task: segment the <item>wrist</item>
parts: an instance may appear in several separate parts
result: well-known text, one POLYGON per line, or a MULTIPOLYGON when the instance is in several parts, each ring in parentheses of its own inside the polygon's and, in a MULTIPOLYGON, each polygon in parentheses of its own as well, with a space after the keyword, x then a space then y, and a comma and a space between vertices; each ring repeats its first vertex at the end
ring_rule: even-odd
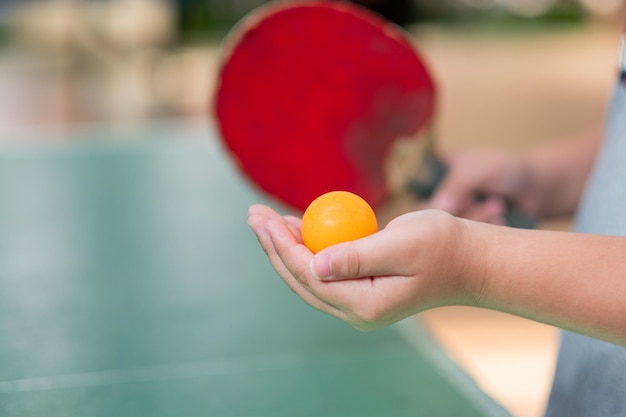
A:
POLYGON ((456 272, 457 280, 460 284, 460 295, 459 304, 485 308, 488 304, 487 295, 492 268, 495 263, 492 258, 498 233, 504 227, 463 219, 458 219, 462 224, 462 231, 458 240, 460 248, 458 252, 460 256, 456 272))

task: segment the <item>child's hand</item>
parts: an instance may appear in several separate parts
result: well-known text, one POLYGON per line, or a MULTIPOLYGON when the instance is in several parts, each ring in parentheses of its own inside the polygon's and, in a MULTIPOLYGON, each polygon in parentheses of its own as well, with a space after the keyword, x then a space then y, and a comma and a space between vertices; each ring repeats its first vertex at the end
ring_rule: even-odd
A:
POLYGON ((475 295, 480 293, 480 282, 469 277, 481 277, 479 263, 467 256, 467 238, 463 221, 440 211, 430 210, 410 213, 394 219, 380 232, 356 241, 339 244, 326 249, 314 256, 301 242, 299 218, 283 217, 268 207, 255 204, 249 211, 249 223, 275 269, 291 289, 313 307, 345 321, 360 330, 370 330, 387 325, 429 308, 449 304, 473 304, 475 295))

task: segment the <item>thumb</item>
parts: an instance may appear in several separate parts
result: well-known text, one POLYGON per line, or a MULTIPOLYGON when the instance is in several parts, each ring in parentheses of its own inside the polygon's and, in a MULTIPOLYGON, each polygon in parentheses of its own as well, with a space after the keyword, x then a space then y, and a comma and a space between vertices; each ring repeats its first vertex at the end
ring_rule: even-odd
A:
POLYGON ((353 241, 337 244, 319 252, 311 259, 310 270, 313 276, 319 280, 328 281, 354 279, 375 276, 398 275, 402 264, 396 260, 401 251, 395 249, 395 245, 386 236, 384 230, 367 237, 353 241))

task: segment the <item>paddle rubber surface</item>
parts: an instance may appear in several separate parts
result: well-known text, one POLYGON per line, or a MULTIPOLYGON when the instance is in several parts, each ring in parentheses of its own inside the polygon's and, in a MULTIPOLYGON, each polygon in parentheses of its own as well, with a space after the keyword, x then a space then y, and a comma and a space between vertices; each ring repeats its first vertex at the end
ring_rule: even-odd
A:
POLYGON ((314 198, 327 191, 341 189, 357 193, 375 207, 386 197, 383 164, 391 145, 398 137, 417 134, 433 115, 435 86, 421 58, 408 37, 401 29, 359 6, 325 2, 292 2, 287 5, 267 6, 243 20, 234 30, 225 44, 214 105, 221 135, 242 170, 262 189, 295 209, 304 210, 314 198))

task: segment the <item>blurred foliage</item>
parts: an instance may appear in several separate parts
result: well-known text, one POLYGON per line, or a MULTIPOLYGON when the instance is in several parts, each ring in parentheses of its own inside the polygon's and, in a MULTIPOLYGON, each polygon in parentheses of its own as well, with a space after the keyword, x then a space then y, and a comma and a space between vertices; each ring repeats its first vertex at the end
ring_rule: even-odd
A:
POLYGON ((267 2, 267 0, 176 0, 177 22, 180 42, 186 43, 200 41, 217 33, 218 34, 225 32, 247 13, 251 10, 260 5, 267 2))
POLYGON ((543 12, 537 14, 520 12, 519 10, 512 10, 504 5, 496 2, 493 6, 488 8, 472 7, 465 2, 451 1, 443 1, 436 4, 427 2, 417 2, 417 9, 416 22, 439 22, 459 24, 520 25, 530 24, 535 25, 543 25, 557 23, 577 23, 585 20, 586 16, 585 11, 578 1, 570 0, 558 0, 543 12))
POLYGON ((446 0, 437 2, 415 1, 416 14, 414 16, 414 22, 442 22, 457 23, 504 24, 518 23, 523 24, 528 23, 539 24, 548 23, 579 22, 585 19, 586 15, 585 11, 578 1, 572 0, 557 0, 544 11, 536 14, 530 13, 524 13, 506 6, 506 2, 490 1, 465 1, 446 0), (485 6, 481 7, 477 5, 491 3, 491 7, 485 6))
POLYGON ((9 39, 9 34, 8 30, 3 26, 0 26, 0 47, 6 46, 5 45, 8 43, 9 39))
POLYGON ((5 0, 0 0, 0 47, 4 46, 9 42, 10 34, 8 27, 7 17, 9 8, 9 3, 5 0))
MULTIPOLYGON (((420 0, 328 0, 332 1, 342 1, 358 3, 378 13, 401 26, 406 26, 416 23, 434 22, 458 25, 500 25, 504 27, 522 24, 538 24, 560 22, 579 22, 585 19, 586 13, 579 0, 440 0, 436 1, 420 0), (547 5, 541 13, 530 14, 520 13, 520 5, 539 5, 547 5)), ((249 11, 271 0, 166 0, 172 7, 179 44, 200 43, 220 37, 249 11)), ((0 0, 0 46, 6 43, 8 39, 6 24, 7 10, 18 5, 23 5, 34 2, 33 0, 0 0)), ((75 1, 95 4, 107 0, 73 0, 75 1)), ((43 3, 50 0, 37 0, 43 3)))
MULTIPOLYGON (((585 19, 585 11, 577 0, 546 0, 546 10, 538 14, 523 13, 515 9, 515 1, 481 0, 441 0, 437 1, 417 0, 352 0, 403 26, 415 23, 433 22, 459 24, 479 23, 498 24, 512 24, 570 22, 579 22, 585 19)), ((248 12, 269 0, 177 0, 178 26, 181 42, 187 42, 204 38, 214 33, 223 33, 248 12)), ((535 0, 534 4, 541 3, 535 0)))

